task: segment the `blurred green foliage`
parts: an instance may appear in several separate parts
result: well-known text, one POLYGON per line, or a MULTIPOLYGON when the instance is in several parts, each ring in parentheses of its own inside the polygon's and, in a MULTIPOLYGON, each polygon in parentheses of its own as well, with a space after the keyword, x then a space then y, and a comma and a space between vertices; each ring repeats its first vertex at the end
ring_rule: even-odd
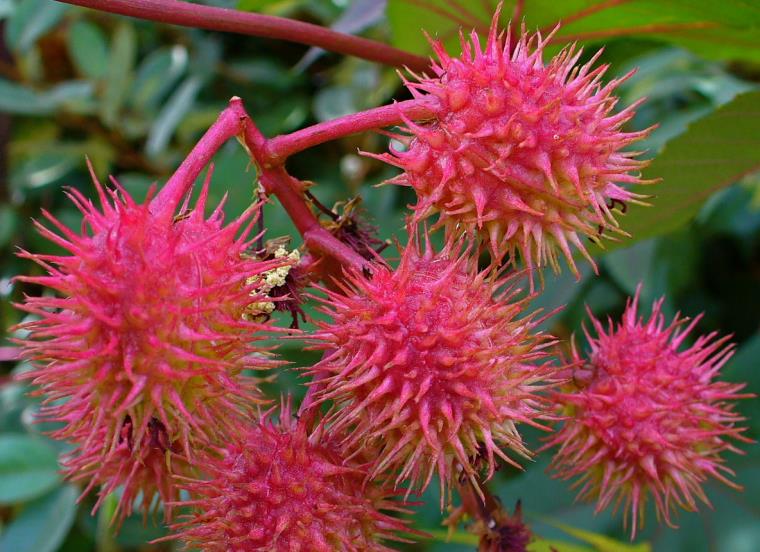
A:
MULTIPOLYGON (((299 45, 152 24, 92 12, 45 0, 0 0, 0 347, 7 345, 7 329, 22 319, 11 303, 41 290, 13 282, 13 276, 39 270, 14 256, 16 248, 52 253, 56 248, 36 235, 30 222, 43 207, 74 228, 81 218, 62 192, 66 185, 93 192, 84 162, 87 155, 101 180, 112 174, 136 197, 145 197, 152 183, 164 181, 233 95, 241 96, 262 130, 270 136, 406 96, 394 70, 358 60, 311 51, 299 45)), ((725 379, 748 382, 751 392, 760 393, 760 100, 760 6, 751 2, 630 0, 569 23, 560 33, 585 41, 591 51, 604 44, 610 79, 637 67, 639 72, 620 87, 621 106, 648 95, 630 127, 637 129, 660 125, 644 145, 655 159, 646 176, 664 180, 651 189, 653 208, 631 208, 623 225, 635 235, 599 253, 601 273, 597 278, 586 266, 579 282, 566 272, 546 279, 546 292, 535 300, 536 307, 563 308, 546 325, 562 339, 579 333, 587 305, 599 316, 619 316, 627 298, 642 281, 644 304, 664 294, 666 313, 705 314, 698 330, 733 333, 739 351, 723 372, 725 379)), ((117 537, 109 528, 109 503, 93 518, 91 496, 77 506, 78 488, 61 480, 55 458, 67 445, 48 440, 33 419, 39 400, 28 395, 29 385, 11 379, 29 365, 5 362, 0 369, 0 552, 155 550, 172 547, 144 544, 163 533, 161 526, 130 518, 117 537)), ((506 468, 495 477, 492 488, 510 508, 520 498, 528 521, 542 538, 532 549, 566 552, 596 550, 751 552, 760 550, 760 448, 752 444, 745 455, 728 458, 744 494, 710 483, 707 490, 715 508, 679 516, 680 531, 656 525, 653 511, 638 546, 628 544, 619 519, 574 502, 569 487, 546 476, 547 456, 541 455, 522 474, 506 468)), ((429 53, 421 29, 443 38, 456 53, 456 24, 442 14, 464 6, 472 12, 458 15, 470 25, 487 26, 489 15, 479 2, 389 0, 387 13, 364 0, 208 0, 210 4, 294 17, 385 40, 414 51, 429 53)), ((326 206, 359 193, 382 238, 398 237, 410 197, 405 189, 372 186, 394 174, 387 167, 356 153, 358 148, 378 152, 387 142, 381 135, 352 136, 298 155, 288 165, 296 176, 316 182, 314 192, 326 206)), ((215 200, 229 194, 228 215, 240 213, 253 199, 256 176, 242 148, 231 142, 217 156, 212 188, 215 200)), ((409 549, 437 551, 473 550, 472 536, 457 532, 447 543, 435 491, 428 492, 415 523, 436 537, 409 549)), ((524 15, 527 27, 545 26, 601 3, 597 0, 527 0, 524 15)), ((275 203, 264 212, 269 237, 295 234, 292 226, 275 203)), ((269 393, 303 392, 298 371, 284 369, 269 393)), ((279 350, 296 367, 309 365, 316 356, 289 340, 279 350)), ((752 438, 760 438, 760 405, 754 398, 739 406, 749 418, 752 438)), ((539 447, 541 436, 527 430, 529 443, 539 447)), ((505 2, 505 22, 515 2, 505 2)))

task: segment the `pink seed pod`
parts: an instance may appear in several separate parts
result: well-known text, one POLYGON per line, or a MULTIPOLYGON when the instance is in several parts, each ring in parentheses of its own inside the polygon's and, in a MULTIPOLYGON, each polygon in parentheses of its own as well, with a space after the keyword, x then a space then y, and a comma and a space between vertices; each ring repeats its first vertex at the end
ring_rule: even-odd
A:
POLYGON ((535 329, 541 321, 535 314, 524 314, 530 296, 520 299, 515 283, 491 270, 479 271, 473 251, 450 243, 437 254, 427 242, 423 249, 414 236, 395 270, 378 265, 370 278, 356 274, 347 276, 348 284, 339 291, 327 291, 322 311, 329 317, 312 336, 315 348, 327 351, 325 358, 310 370, 319 384, 318 399, 335 401, 335 408, 328 420, 332 428, 347 434, 344 444, 349 454, 371 449, 377 461, 372 476, 388 475, 398 484, 408 483, 410 490, 426 488, 435 472, 439 475, 442 492, 455 476, 469 477, 476 486, 479 467, 490 477, 497 466, 497 457, 519 468, 516 457, 531 457, 516 427, 520 422, 540 428, 548 415, 548 404, 540 393, 554 381, 555 368, 546 358, 553 339, 535 329))
POLYGON ((262 300, 256 295, 264 274, 282 262, 260 262, 247 255, 256 207, 225 227, 221 205, 207 218, 204 213, 208 195, 208 180, 194 208, 188 209, 188 196, 178 217, 173 206, 148 201, 138 205, 116 181, 112 190, 106 190, 95 180, 100 208, 74 188, 67 193, 83 215, 82 232, 72 231, 47 212, 42 212, 59 233, 35 223, 40 233, 69 254, 47 255, 22 252, 20 256, 33 260, 45 270, 47 275, 19 277, 21 281, 42 286, 47 291, 41 297, 28 297, 20 308, 36 317, 19 327, 29 334, 22 342, 26 356, 37 364, 37 369, 24 375, 40 387, 37 393, 45 396, 40 419, 63 424, 50 435, 76 445, 64 460, 66 473, 73 478, 85 473, 109 491, 129 481, 122 499, 122 512, 129 513, 132 499, 140 490, 148 495, 143 502, 147 509, 156 489, 163 498, 169 498, 168 484, 131 474, 142 473, 146 457, 168 457, 152 464, 162 481, 170 481, 171 454, 182 453, 178 463, 192 462, 193 451, 200 444, 234 434, 262 400, 255 378, 242 374, 245 369, 271 367, 274 363, 266 350, 256 346, 257 332, 265 327, 242 316, 251 304, 262 300))
POLYGON ((388 539, 409 543, 400 533, 409 532, 405 522, 383 512, 406 512, 403 503, 391 500, 393 494, 367 481, 367 474, 361 467, 347 461, 336 448, 334 440, 321 425, 309 433, 304 423, 292 419, 289 402, 284 402, 277 424, 266 415, 240 439, 235 440, 204 459, 204 469, 209 479, 190 479, 182 482, 192 498, 178 504, 194 507, 194 513, 172 526, 175 534, 163 540, 182 540, 186 545, 212 552, 272 550, 276 552, 391 551, 381 542, 388 539))
POLYGON ((612 91, 630 75, 601 84, 607 65, 592 68, 601 51, 581 67, 576 65, 582 52, 572 45, 544 64, 543 51, 555 33, 545 37, 523 33, 517 38, 497 31, 499 12, 495 13, 485 49, 473 30, 470 44, 461 38, 462 56, 452 58, 439 41, 430 41, 438 59, 432 69, 434 76, 419 76, 405 83, 415 98, 430 104, 436 116, 429 122, 416 122, 406 119, 405 135, 396 136, 407 148, 375 156, 405 171, 389 182, 414 187, 418 200, 414 208, 417 222, 437 212, 439 216, 437 224, 456 234, 477 230, 497 260, 518 253, 529 270, 549 264, 558 272, 558 252, 564 256, 573 272, 578 274, 571 249, 573 245, 597 269, 581 239, 585 236, 595 239, 606 230, 623 235, 615 218, 614 207, 643 199, 620 185, 646 183, 635 173, 647 164, 635 158, 640 152, 622 150, 651 131, 623 132, 622 125, 632 118, 639 102, 613 115, 617 100, 612 91))
MULTIPOLYGON (((677 316, 668 326, 661 311, 663 299, 655 301, 649 321, 637 316, 640 285, 635 297, 629 301, 621 321, 615 326, 611 320, 607 329, 589 312, 596 337, 586 333, 591 348, 585 367, 574 380, 576 388, 557 394, 556 399, 568 415, 562 427, 548 442, 547 447, 559 446, 552 463, 555 476, 564 479, 579 477, 573 486, 580 487, 578 499, 596 501, 597 513, 613 503, 615 510, 622 505, 626 526, 630 523, 632 539, 644 521, 645 506, 649 496, 653 499, 659 519, 673 527, 671 511, 674 505, 695 512, 698 500, 710 504, 701 487, 706 480, 714 478, 734 488, 740 488, 727 478, 734 473, 725 466, 722 455, 725 451, 740 452, 731 441, 751 442, 741 434, 747 429, 735 425, 744 419, 734 411, 733 401, 753 396, 739 393, 746 385, 715 381, 720 370, 733 353, 733 347, 726 344, 730 336, 718 338, 716 333, 700 336, 687 348, 681 346, 702 316, 690 322, 677 316)), ((573 351, 576 362, 583 362, 575 347, 573 351)))

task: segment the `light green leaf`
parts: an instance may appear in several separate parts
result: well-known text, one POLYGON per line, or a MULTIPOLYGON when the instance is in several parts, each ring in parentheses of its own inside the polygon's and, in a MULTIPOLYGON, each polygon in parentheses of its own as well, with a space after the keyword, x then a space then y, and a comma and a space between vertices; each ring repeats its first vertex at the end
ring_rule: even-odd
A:
POLYGON ((6 434, 0 436, 0 504, 9 504, 33 499, 43 494, 57 485, 59 481, 57 453, 53 447, 43 439, 21 434, 6 434))
POLYGON ((177 127, 183 118, 192 108, 203 83, 203 78, 194 74, 186 79, 171 96, 162 109, 151 128, 145 148, 147 155, 152 157, 158 155, 165 149, 177 127))
MULTIPOLYGON (((760 168, 760 91, 740 95, 711 114, 691 124, 686 132, 667 143, 664 149, 643 172, 644 178, 662 178, 661 182, 645 190, 654 195, 650 207, 630 205, 621 225, 623 229, 632 235, 635 241, 672 232, 687 223, 696 215, 703 204, 713 193, 734 183, 743 176, 760 168)), ((623 239, 619 242, 608 242, 604 244, 607 251, 630 245, 631 239, 623 239)))
POLYGON ((138 68, 133 87, 131 102, 135 109, 142 110, 149 108, 154 108, 166 93, 187 70, 189 57, 186 47, 180 45, 176 45, 170 48, 162 48, 153 52, 144 59, 138 68))
POLYGON ((19 515, 5 529, 0 537, 0 550, 11 552, 54 552, 59 549, 74 521, 77 509, 76 501, 79 492, 76 486, 66 485, 57 489, 53 492, 26 505, 19 515))
POLYGON ((104 35, 98 26, 87 21, 78 21, 72 26, 67 34, 68 48, 73 61, 82 75, 92 78, 98 79, 104 76, 108 71, 110 53, 108 44, 104 35))
POLYGON ((543 521, 588 544, 592 545, 597 552, 651 552, 651 546, 647 543, 641 543, 633 544, 623 543, 609 537, 600 534, 570 526, 553 520, 543 519, 543 521))
POLYGON ((42 36, 58 23, 69 6, 48 0, 22 0, 8 21, 6 31, 6 41, 9 47, 17 52, 24 53, 42 36))
POLYGON ((48 115, 54 112, 55 106, 49 99, 30 88, 4 79, 0 79, 0 111, 17 114, 40 115, 48 115))

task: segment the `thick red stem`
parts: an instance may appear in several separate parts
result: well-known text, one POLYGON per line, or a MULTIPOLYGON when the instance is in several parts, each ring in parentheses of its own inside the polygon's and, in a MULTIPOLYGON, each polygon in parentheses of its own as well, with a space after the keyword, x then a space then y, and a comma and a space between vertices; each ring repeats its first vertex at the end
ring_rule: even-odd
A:
POLYGON ((368 265, 366 260, 323 228, 308 205, 299 182, 288 174, 282 165, 272 165, 268 160, 268 140, 263 136, 247 113, 240 98, 234 96, 228 106, 203 136, 157 196, 150 202, 153 212, 173 216, 180 201, 189 191, 203 169, 223 144, 233 136, 237 136, 245 145, 254 160, 260 168, 260 179, 266 191, 278 198, 311 251, 322 256, 328 256, 346 266, 360 271, 368 265))
POLYGON ((187 194, 200 173, 209 163, 221 146, 240 131, 240 110, 229 107, 222 112, 214 123, 199 141, 153 200, 151 206, 154 211, 159 207, 173 216, 183 197, 187 194))
POLYGON ((271 139, 267 145, 267 150, 265 154, 271 164, 280 164, 289 156, 319 144, 345 136, 369 130, 401 124, 403 120, 402 114, 409 119, 417 120, 433 117, 435 112, 432 104, 438 100, 433 98, 408 100, 352 114, 314 125, 298 131, 271 139))
POLYGON ((325 27, 280 17, 195 4, 177 0, 58 0, 62 2, 107 12, 170 24, 284 40, 319 47, 332 52, 349 55, 395 67, 407 67, 416 71, 423 71, 431 66, 428 59, 390 46, 384 43, 334 31, 325 27))

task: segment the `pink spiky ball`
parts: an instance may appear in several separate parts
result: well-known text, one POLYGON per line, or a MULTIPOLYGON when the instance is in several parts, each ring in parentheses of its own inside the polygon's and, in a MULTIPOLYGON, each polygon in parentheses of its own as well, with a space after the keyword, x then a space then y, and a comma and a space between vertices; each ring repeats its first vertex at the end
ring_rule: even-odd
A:
POLYGON ((203 462, 209 479, 185 481, 184 486, 192 497, 185 503, 196 510, 187 519, 172 525, 175 535, 168 537, 211 552, 243 552, 263 550, 278 552, 330 552, 391 551, 381 542, 387 539, 409 542, 399 534, 407 531, 406 523, 383 512, 405 512, 403 504, 392 500, 391 494, 366 480, 366 472, 360 467, 347 461, 340 453, 330 435, 324 433, 324 425, 308 432, 305 423, 293 421, 289 404, 285 403, 278 423, 274 423, 267 414, 239 440, 234 440, 215 455, 207 455, 203 462))
MULTIPOLYGON (((663 299, 655 301, 649 321, 637 315, 640 287, 634 298, 629 301, 621 322, 614 326, 611 320, 607 329, 589 312, 597 337, 586 332, 591 350, 586 365, 574 379, 577 388, 556 395, 557 402, 566 409, 567 418, 562 427, 550 440, 547 446, 560 446, 551 464, 556 476, 565 479, 579 477, 573 486, 580 487, 578 499, 596 501, 596 512, 611 506, 624 508, 626 525, 630 524, 632 539, 643 522, 645 506, 651 496, 658 516, 672 527, 671 509, 676 506, 695 512, 698 500, 709 504, 702 487, 710 477, 738 489, 728 478, 733 472, 725 466, 721 454, 727 451, 740 452, 731 440, 750 441, 741 434, 745 429, 736 425, 744 419, 734 411, 733 400, 753 396, 739 393, 745 385, 714 380, 733 352, 733 347, 726 344, 729 337, 718 338, 715 333, 698 336, 690 347, 681 347, 701 317, 686 325, 687 320, 677 316, 668 326, 661 311, 663 299)), ((575 362, 584 362, 574 349, 575 362)))
POLYGON ((549 265, 558 270, 558 253, 563 254, 572 270, 578 274, 570 246, 580 251, 595 266, 582 241, 583 236, 595 239, 606 230, 621 234, 613 208, 642 198, 620 185, 645 183, 635 172, 647 164, 634 158, 638 153, 622 149, 650 132, 624 132, 620 127, 633 117, 637 103, 616 114, 611 114, 618 100, 611 93, 625 77, 600 84, 607 66, 592 68, 601 51, 583 66, 576 66, 582 52, 571 45, 544 65, 542 52, 552 37, 523 34, 517 39, 497 32, 497 11, 484 49, 476 33, 472 32, 472 46, 462 38, 462 56, 452 58, 439 41, 430 41, 439 61, 432 66, 433 77, 424 76, 405 84, 416 98, 430 105, 435 117, 428 123, 415 123, 406 119, 406 135, 398 137, 408 147, 377 156, 405 171, 390 182, 414 187, 418 200, 414 208, 417 221, 438 212, 438 224, 457 234, 476 228, 497 259, 508 255, 514 263, 517 251, 528 269, 549 265))
POLYGON ((19 277, 21 281, 41 286, 49 292, 39 297, 29 297, 19 307, 37 318, 20 326, 29 336, 22 342, 26 353, 39 367, 24 376, 32 379, 45 399, 40 415, 43 420, 63 424, 50 435, 76 445, 63 459, 68 476, 90 475, 92 484, 102 484, 104 493, 128 483, 120 503, 123 516, 131 511, 131 500, 142 490, 145 509, 156 492, 165 500, 172 499, 170 455, 179 451, 188 461, 197 446, 235 433, 241 422, 261 400, 256 378, 243 375, 243 369, 271 367, 265 351, 253 345, 262 326, 243 317, 254 298, 260 277, 279 263, 257 261, 244 253, 252 242, 248 237, 255 208, 225 227, 221 205, 207 218, 204 212, 208 194, 208 180, 194 208, 189 209, 187 198, 178 217, 176 202, 156 200, 138 204, 115 182, 115 189, 105 190, 96 180, 99 208, 73 188, 68 194, 84 216, 80 234, 69 229, 47 212, 42 212, 59 233, 36 223, 41 234, 69 253, 54 255, 20 253, 40 265, 48 275, 19 277))
POLYGON ((490 478, 499 458, 518 467, 515 457, 531 457, 516 427, 521 423, 540 427, 549 410, 540 392, 553 381, 554 366, 545 358, 552 339, 535 328, 541 322, 534 314, 524 315, 529 297, 518 298, 520 291, 512 281, 489 270, 480 271, 473 251, 449 244, 437 254, 428 242, 424 248, 413 237, 395 270, 378 265, 370 278, 355 274, 347 276, 349 284, 339 292, 327 291, 323 312, 329 316, 313 336, 315 348, 327 350, 324 359, 311 369, 320 390, 314 394, 321 400, 332 400, 337 406, 329 421, 334 430, 348 433, 344 445, 351 454, 370 449, 377 462, 372 475, 394 477, 397 485, 409 482, 409 489, 425 489, 436 472, 443 489, 462 474, 478 486, 476 475, 482 466, 490 478))

